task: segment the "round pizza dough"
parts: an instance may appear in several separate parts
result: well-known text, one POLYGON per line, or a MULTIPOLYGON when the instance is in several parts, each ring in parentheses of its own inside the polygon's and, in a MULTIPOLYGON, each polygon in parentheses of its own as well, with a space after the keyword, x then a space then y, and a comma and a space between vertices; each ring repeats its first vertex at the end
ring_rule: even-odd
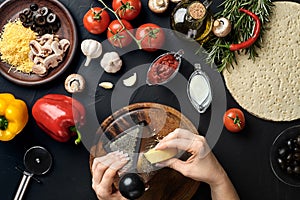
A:
POLYGON ((274 10, 269 22, 270 29, 264 33, 263 39, 262 48, 258 50, 258 57, 254 61, 249 59, 249 55, 237 55, 237 65, 234 64, 234 68, 224 69, 223 73, 226 85, 231 94, 238 104, 246 110, 256 116, 263 119, 275 121, 292 121, 300 118, 300 28, 300 4, 293 2, 274 2, 274 10))

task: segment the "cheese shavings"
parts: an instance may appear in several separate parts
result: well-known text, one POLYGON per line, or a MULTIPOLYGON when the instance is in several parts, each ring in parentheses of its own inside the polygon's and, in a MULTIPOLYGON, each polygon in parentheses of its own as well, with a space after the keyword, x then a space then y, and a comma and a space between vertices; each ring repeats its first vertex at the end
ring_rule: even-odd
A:
POLYGON ((17 20, 12 22, 8 22, 3 28, 2 33, 1 31, 0 46, 1 60, 7 63, 16 69, 16 71, 20 71, 26 73, 30 73, 34 64, 30 59, 29 56, 30 49, 29 42, 36 39, 36 33, 30 29, 23 27, 23 26, 20 20, 17 20))

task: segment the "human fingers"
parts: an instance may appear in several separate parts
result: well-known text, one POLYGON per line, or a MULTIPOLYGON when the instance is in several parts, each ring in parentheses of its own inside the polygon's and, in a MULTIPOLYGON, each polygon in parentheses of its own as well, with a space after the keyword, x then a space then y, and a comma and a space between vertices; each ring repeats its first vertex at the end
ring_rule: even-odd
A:
POLYGON ((176 139, 160 141, 156 146, 155 149, 157 150, 161 150, 169 148, 176 148, 181 150, 185 150, 185 151, 189 150, 191 145, 192 145, 192 140, 187 139, 183 139, 175 138, 176 139))
POLYGON ((171 132, 161 140, 163 141, 172 140, 177 138, 188 139, 192 140, 194 138, 195 134, 190 131, 186 129, 178 128, 175 129, 175 130, 171 132))
POLYGON ((117 154, 117 152, 112 152, 110 153, 109 153, 105 155, 100 157, 96 157, 93 161, 92 168, 92 172, 94 172, 96 167, 99 163, 102 163, 107 160, 112 160, 109 158, 117 154))
POLYGON ((165 161, 161 162, 155 164, 156 167, 168 167, 180 172, 180 171, 186 167, 186 163, 185 162, 180 160, 177 158, 172 158, 165 161))
POLYGON ((96 158, 94 160, 92 168, 93 176, 93 180, 92 178, 93 184, 98 184, 101 182, 104 172, 110 167, 114 167, 114 163, 118 160, 122 160, 124 157, 128 157, 128 154, 123 154, 123 152, 117 151, 116 152, 112 152, 104 156, 96 158))
POLYGON ((113 185, 113 180, 119 169, 120 170, 123 166, 124 168, 125 164, 131 159, 129 157, 125 157, 123 158, 118 160, 111 165, 105 172, 103 176, 103 178, 101 182, 101 187, 106 188, 111 187, 112 183, 113 185))
POLYGON ((205 138, 203 137, 204 136, 194 135, 193 139, 189 139, 177 138, 169 140, 161 140, 155 148, 156 150, 160 150, 170 148, 175 148, 189 152, 193 154, 196 154, 199 159, 204 158, 210 151, 210 149, 207 143, 205 138))

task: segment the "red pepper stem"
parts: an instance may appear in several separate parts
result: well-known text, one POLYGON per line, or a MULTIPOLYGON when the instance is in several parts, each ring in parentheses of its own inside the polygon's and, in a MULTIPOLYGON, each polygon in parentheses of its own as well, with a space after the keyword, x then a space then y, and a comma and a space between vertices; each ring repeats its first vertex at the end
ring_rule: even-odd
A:
POLYGON ((77 126, 72 126, 68 129, 72 132, 76 132, 77 134, 77 139, 75 140, 75 144, 78 145, 81 141, 81 134, 77 128, 75 127, 77 126))

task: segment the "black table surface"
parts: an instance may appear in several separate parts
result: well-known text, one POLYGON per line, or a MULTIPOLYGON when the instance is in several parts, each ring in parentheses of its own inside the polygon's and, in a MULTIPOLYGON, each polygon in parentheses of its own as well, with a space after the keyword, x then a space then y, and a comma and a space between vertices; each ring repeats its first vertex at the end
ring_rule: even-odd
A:
MULTIPOLYGON (((37 177, 42 183, 31 180, 25 194, 25 199, 31 200, 38 199, 79 199, 97 199, 92 188, 91 176, 89 168, 89 148, 92 143, 86 142, 76 146, 73 142, 61 143, 53 140, 37 126, 30 112, 29 122, 23 131, 10 142, 0 142, 0 199, 7 200, 13 198, 23 174, 14 167, 24 168, 22 160, 26 150, 32 146, 39 145, 49 150, 53 157, 53 165, 48 174, 37 177)), ((253 200, 253 199, 292 200, 299 199, 300 189, 289 186, 281 182, 274 176, 269 163, 269 154, 272 143, 278 134, 288 127, 299 124, 299 120, 288 122, 273 122, 260 119, 245 111, 245 115, 247 122, 246 128, 241 133, 233 134, 222 128, 218 136, 218 140, 214 141, 213 150, 217 157, 224 167, 242 199, 253 200)), ((49 83, 35 87, 30 87, 17 85, 0 76, 0 92, 11 92, 18 98, 25 100, 30 111, 35 101, 44 95, 50 93, 57 93, 69 95, 65 90, 63 83, 65 78, 71 73, 75 73, 81 70, 84 74, 81 66, 85 59, 78 46, 76 55, 68 69, 60 77, 49 83)), ((184 110, 180 103, 167 87, 149 87, 143 84, 138 88, 133 88, 129 102, 115 105, 126 105, 138 102, 155 102, 165 104, 180 110, 194 122, 200 133, 205 135, 209 129, 209 125, 213 120, 211 107, 201 118, 195 111, 184 110), (192 120, 193 116, 197 118, 192 120)), ((122 101, 122 96, 118 97, 118 93, 123 89, 116 87, 112 90, 105 90, 97 86, 93 94, 83 93, 89 97, 95 97, 95 104, 85 104, 87 110, 96 108, 98 125, 116 109, 122 108, 120 106, 111 107, 109 102, 116 98, 115 102, 122 101)), ((86 11, 92 6, 101 6, 97 0, 60 0, 73 16, 77 28, 79 45, 82 40, 90 38, 102 41, 106 40, 105 35, 90 35, 83 26, 82 19, 86 11)), ((136 56, 150 61, 162 52, 150 53, 138 51, 128 52, 132 56, 122 56, 125 67, 120 72, 114 75, 102 73, 101 80, 108 80, 115 83, 127 72, 134 68, 136 56)), ((148 9, 146 0, 142 0, 142 12, 139 18, 132 22, 133 26, 138 27, 141 23, 153 22, 167 29, 170 29, 169 20, 172 6, 166 13, 160 15, 154 14, 148 9)), ((214 93, 213 105, 219 101, 227 108, 240 107, 225 88, 221 97, 217 96, 222 94, 214 93)), ((193 199, 210 199, 209 187, 205 184, 201 184, 193 199)), ((82 129, 84 137, 92 137, 97 127, 90 126, 82 129)), ((180 73, 187 78, 192 72, 192 67, 180 68, 180 73)), ((223 1, 215 0, 211 6, 212 12, 218 11, 217 6, 223 1)), ((103 50, 108 51, 117 50, 106 44, 103 50)), ((221 77, 213 71, 209 75, 221 77)), ((171 35, 166 41, 172 41, 171 35)), ((178 42, 177 49, 181 48, 178 42)), ((175 78, 172 83, 179 80, 175 78)), ((219 80, 213 78, 212 82, 219 80)))

